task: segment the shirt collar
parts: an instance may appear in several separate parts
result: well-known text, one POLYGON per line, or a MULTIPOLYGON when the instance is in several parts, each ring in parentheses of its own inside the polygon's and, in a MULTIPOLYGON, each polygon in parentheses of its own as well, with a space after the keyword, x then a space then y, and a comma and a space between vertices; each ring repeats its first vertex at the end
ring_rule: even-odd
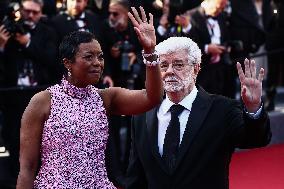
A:
MULTIPOLYGON (((177 104, 179 104, 186 108, 186 109, 190 111, 192 107, 192 105, 197 95, 197 93, 198 91, 196 86, 194 86, 192 91, 186 96, 185 97, 182 101, 177 104)), ((166 98, 163 101, 161 105, 160 111, 161 109, 162 113, 162 114, 166 114, 169 110, 172 105, 176 103, 171 102, 168 96, 166 94, 166 98)))

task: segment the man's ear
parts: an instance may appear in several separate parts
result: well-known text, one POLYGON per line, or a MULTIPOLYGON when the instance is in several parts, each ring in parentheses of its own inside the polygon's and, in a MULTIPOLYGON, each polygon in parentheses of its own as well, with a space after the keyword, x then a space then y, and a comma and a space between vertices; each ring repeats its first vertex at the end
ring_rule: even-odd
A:
POLYGON ((194 73, 197 75, 199 72, 201 68, 200 69, 200 64, 195 64, 194 67, 194 73))

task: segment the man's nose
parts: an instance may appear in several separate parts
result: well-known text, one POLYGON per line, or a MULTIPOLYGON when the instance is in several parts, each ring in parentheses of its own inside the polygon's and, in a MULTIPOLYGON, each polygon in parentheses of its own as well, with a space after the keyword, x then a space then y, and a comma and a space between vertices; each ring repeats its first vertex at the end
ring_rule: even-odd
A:
POLYGON ((31 18, 35 15, 34 14, 33 12, 29 12, 28 15, 29 18, 31 18))
POLYGON ((168 68, 167 68, 166 72, 173 73, 174 71, 172 64, 169 64, 168 68))

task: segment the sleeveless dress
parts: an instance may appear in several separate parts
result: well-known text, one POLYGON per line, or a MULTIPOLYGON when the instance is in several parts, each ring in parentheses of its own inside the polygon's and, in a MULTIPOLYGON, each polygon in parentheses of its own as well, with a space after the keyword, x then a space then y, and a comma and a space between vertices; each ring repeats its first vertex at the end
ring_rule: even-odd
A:
POLYGON ((59 189, 63 188, 74 189, 112 189, 116 187, 108 180, 105 164, 105 151, 108 135, 108 122, 105 109, 101 98, 98 93, 98 89, 90 85, 85 88, 77 88, 63 78, 61 84, 52 86, 47 89, 51 95, 51 108, 49 118, 44 124, 41 146, 41 161, 39 171, 34 182, 34 188, 42 188, 46 189, 53 188, 59 189))

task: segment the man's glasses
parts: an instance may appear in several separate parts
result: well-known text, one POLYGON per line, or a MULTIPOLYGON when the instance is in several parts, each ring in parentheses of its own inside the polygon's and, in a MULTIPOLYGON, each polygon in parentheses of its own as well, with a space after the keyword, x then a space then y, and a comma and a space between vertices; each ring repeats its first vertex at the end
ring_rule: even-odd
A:
POLYGON ((24 8, 22 9, 25 14, 31 14, 32 13, 34 15, 38 15, 41 11, 40 10, 36 10, 26 9, 24 8))
MULTIPOLYGON (((193 64, 190 64, 186 61, 180 60, 176 60, 171 63, 173 70, 177 71, 181 71, 187 66, 193 66, 193 64)), ((161 71, 166 72, 168 70, 170 63, 169 63, 165 61, 166 62, 162 62, 161 61, 160 66, 161 71)))
POLYGON ((109 15, 113 15, 114 17, 118 16, 119 13, 117 12, 109 12, 109 15))

